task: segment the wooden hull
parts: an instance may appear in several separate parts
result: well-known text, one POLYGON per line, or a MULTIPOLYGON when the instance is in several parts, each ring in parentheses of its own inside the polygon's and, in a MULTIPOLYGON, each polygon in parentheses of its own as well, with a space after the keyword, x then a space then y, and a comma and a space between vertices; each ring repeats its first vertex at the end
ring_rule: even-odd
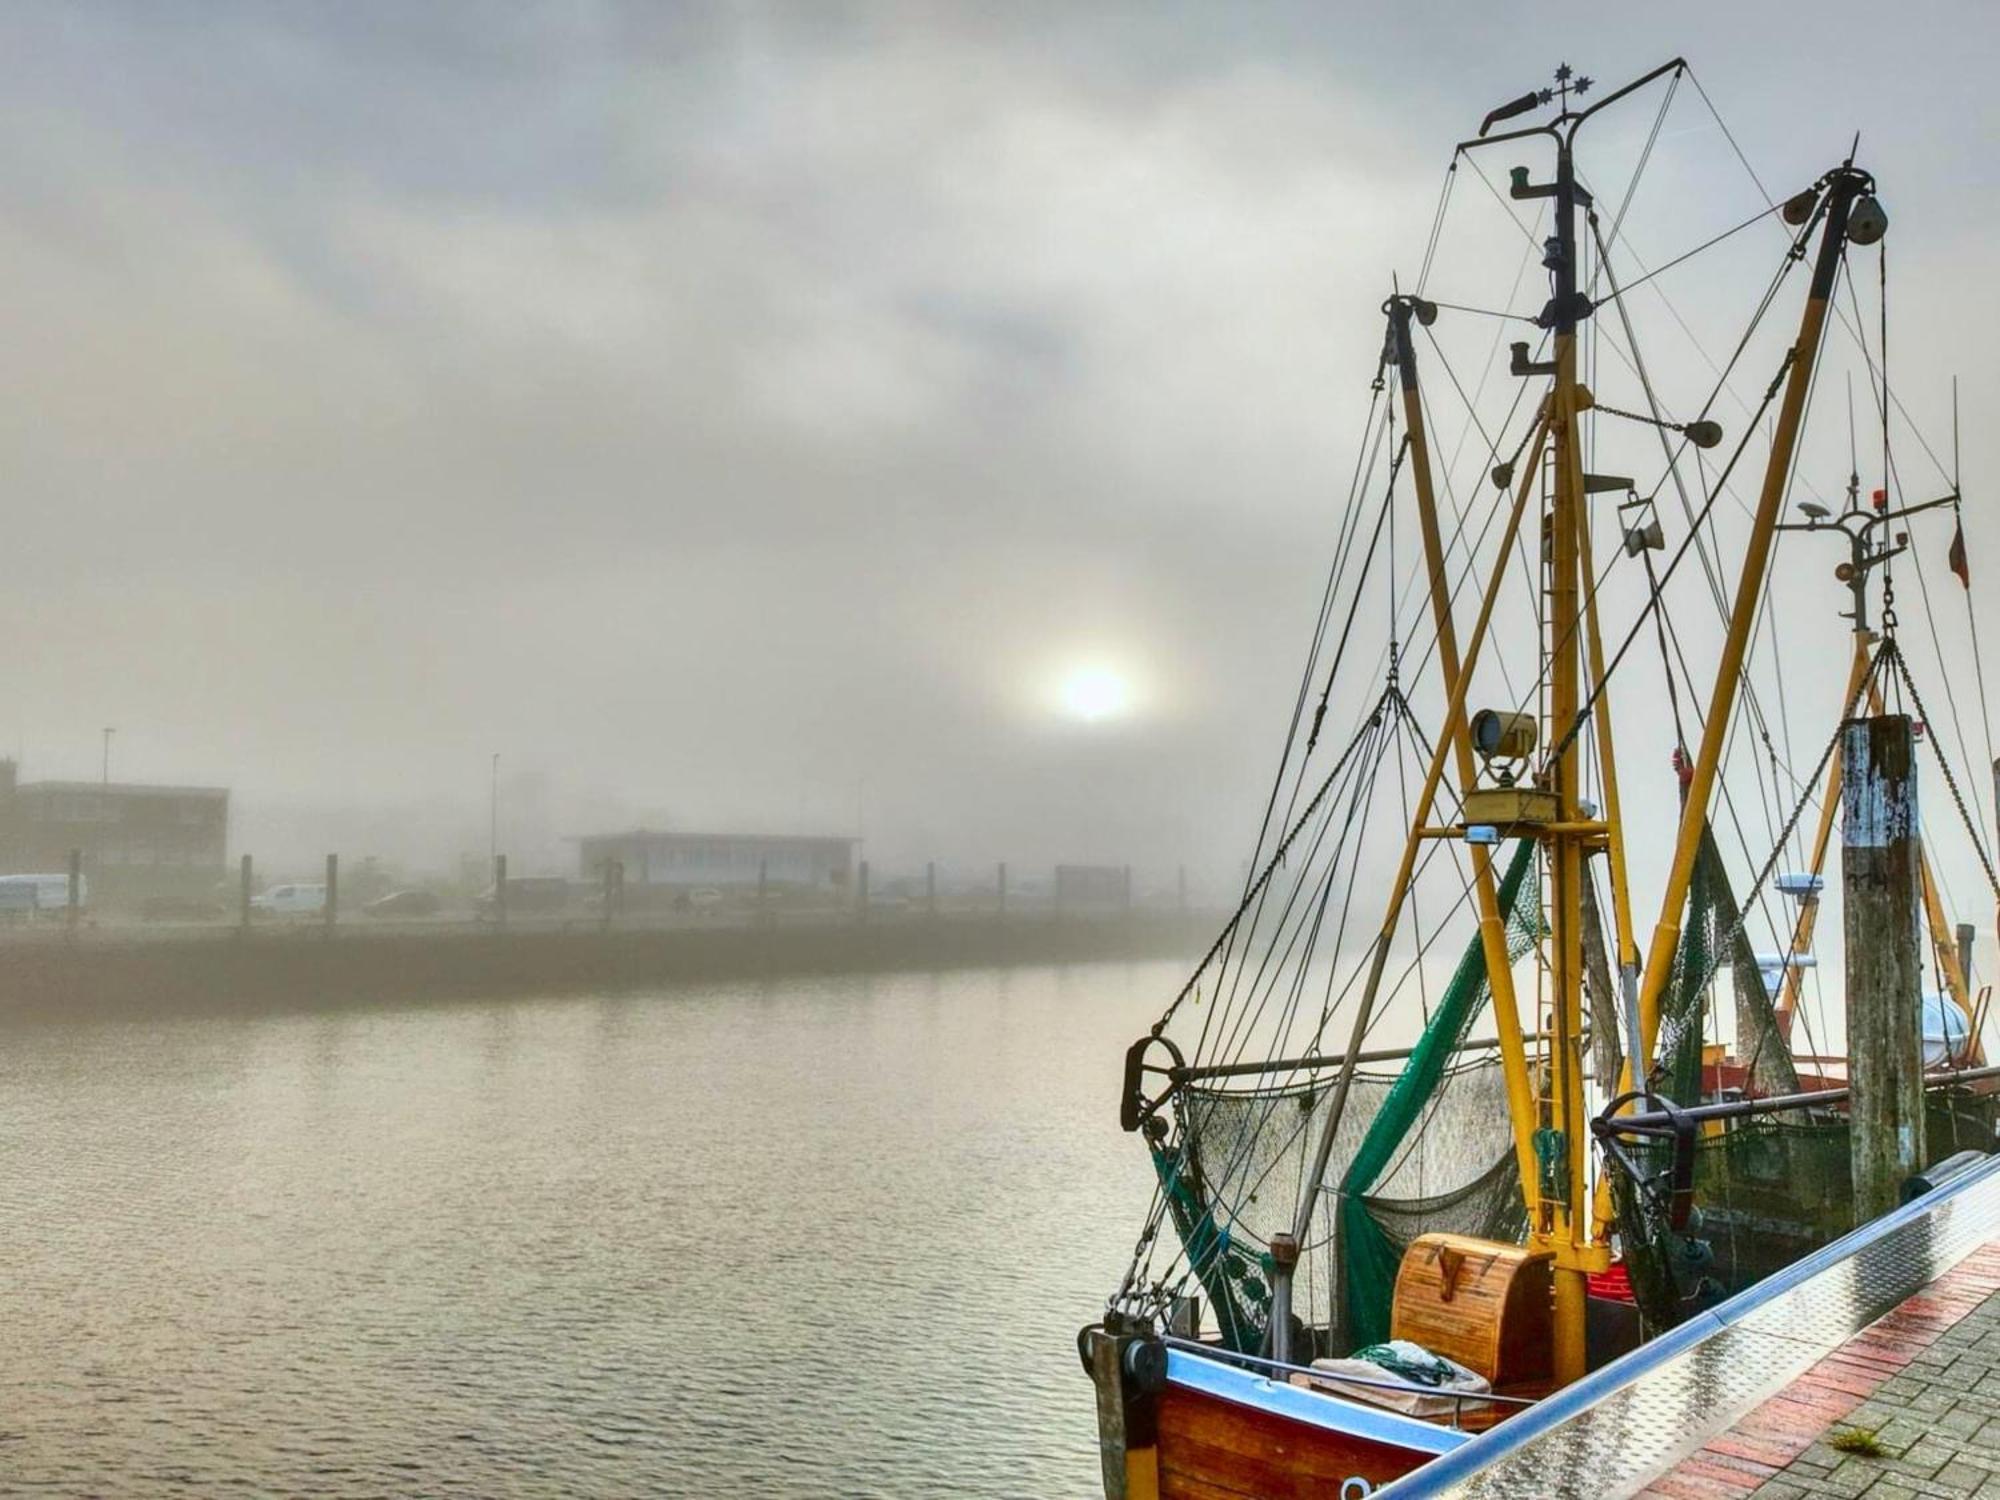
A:
MULTIPOLYGON (((1361 1478, 1372 1490, 1408 1473, 1434 1456, 1347 1433, 1311 1426, 1286 1416, 1174 1385, 1160 1399, 1158 1457, 1160 1500, 1321 1500, 1342 1494, 1343 1484, 1361 1478)), ((1347 1494, 1365 1493, 1350 1485, 1347 1494)))
MULTIPOLYGON (((1231 1363, 1175 1349, 1168 1355, 1165 1379, 1154 1394, 1140 1395, 1129 1387, 1099 1407, 1108 1500, 1325 1500, 1363 1495, 1460 1446, 1470 1435, 1445 1426, 1275 1381, 1231 1363)), ((1112 1360, 1099 1368, 1114 1380, 1112 1360)))

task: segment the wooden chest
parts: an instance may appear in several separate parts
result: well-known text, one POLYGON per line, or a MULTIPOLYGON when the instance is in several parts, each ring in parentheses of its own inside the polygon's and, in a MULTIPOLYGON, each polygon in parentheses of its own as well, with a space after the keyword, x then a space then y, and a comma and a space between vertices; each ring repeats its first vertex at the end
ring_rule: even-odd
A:
POLYGON ((1487 1378, 1496 1389, 1548 1380, 1552 1370, 1552 1253, 1460 1235, 1432 1233, 1411 1243, 1400 1265, 1393 1296, 1391 1334, 1449 1358, 1487 1378))

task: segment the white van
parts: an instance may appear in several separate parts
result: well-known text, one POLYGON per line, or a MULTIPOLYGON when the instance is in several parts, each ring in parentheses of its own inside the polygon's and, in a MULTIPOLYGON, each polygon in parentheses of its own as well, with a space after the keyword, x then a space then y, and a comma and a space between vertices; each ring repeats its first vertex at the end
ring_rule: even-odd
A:
POLYGON ((287 883, 270 887, 251 901, 252 911, 262 914, 278 916, 319 914, 325 910, 327 889, 324 883, 287 883))
MULTIPOLYGON (((0 876, 0 916, 59 915, 67 910, 69 902, 69 876, 65 873, 50 874, 17 874, 0 876)), ((80 908, 88 906, 88 876, 79 876, 78 901, 80 908)))

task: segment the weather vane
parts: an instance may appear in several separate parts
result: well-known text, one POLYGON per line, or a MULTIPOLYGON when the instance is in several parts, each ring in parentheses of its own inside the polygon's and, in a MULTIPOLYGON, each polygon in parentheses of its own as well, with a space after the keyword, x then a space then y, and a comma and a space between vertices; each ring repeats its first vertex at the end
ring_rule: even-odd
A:
POLYGON ((1554 74, 1556 89, 1544 88, 1538 91, 1540 102, 1547 105, 1560 92, 1563 110, 1567 114, 1571 92, 1580 97, 1588 92, 1594 80, 1587 76, 1576 76, 1567 61, 1560 63, 1554 74))

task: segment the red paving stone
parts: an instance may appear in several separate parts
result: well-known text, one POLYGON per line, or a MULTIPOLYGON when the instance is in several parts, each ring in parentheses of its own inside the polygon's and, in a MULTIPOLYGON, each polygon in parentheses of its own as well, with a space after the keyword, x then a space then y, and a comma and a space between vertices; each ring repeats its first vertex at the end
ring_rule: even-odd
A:
POLYGON ((1947 1273, 1842 1345, 1637 1493, 1637 1500, 1734 1500, 1783 1473, 1790 1462, 1850 1414, 1884 1382, 1911 1366, 1916 1356, 2000 1289, 2000 1243, 1983 1245, 1947 1273))

